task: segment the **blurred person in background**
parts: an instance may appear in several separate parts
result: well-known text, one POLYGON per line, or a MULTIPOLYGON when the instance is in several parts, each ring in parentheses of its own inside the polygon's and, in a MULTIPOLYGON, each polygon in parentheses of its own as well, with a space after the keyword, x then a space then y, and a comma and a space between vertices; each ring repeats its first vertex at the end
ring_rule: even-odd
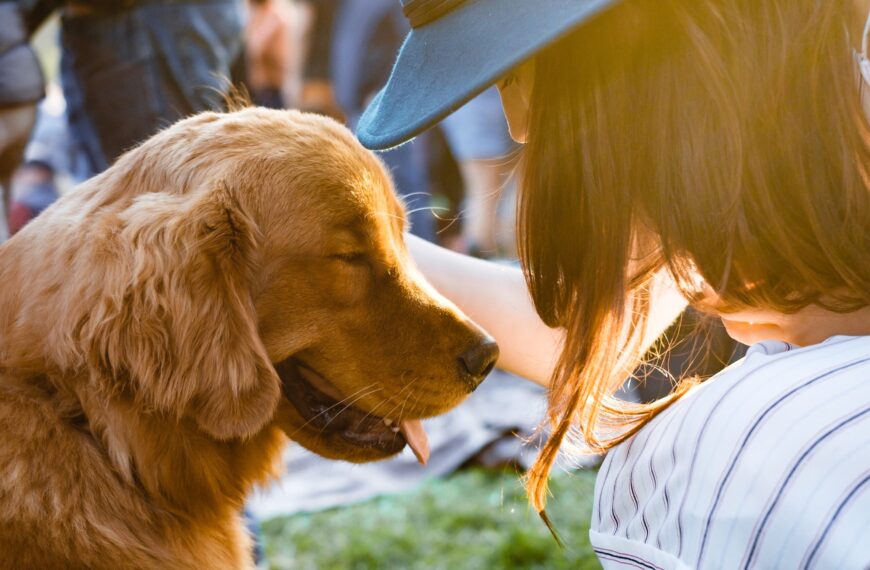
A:
POLYGON ((331 59, 333 32, 336 13, 342 0, 300 0, 296 5, 299 24, 298 32, 301 37, 297 45, 298 59, 301 63, 301 83, 298 99, 298 106, 301 110, 329 116, 340 122, 345 122, 345 115, 336 102, 332 80, 331 59))
POLYGON ((42 212, 66 191, 76 184, 83 181, 88 169, 85 157, 71 139, 66 119, 65 104, 59 85, 48 83, 46 96, 37 107, 37 119, 24 154, 24 163, 16 170, 12 180, 12 197, 10 211, 10 235, 14 235, 27 223, 42 212))
POLYGON ((28 42, 28 33, 25 16, 15 1, 0 1, 0 188, 2 192, 0 199, 0 242, 9 237, 8 216, 11 194, 11 176, 21 162, 27 142, 36 119, 36 103, 43 97, 45 89, 44 80, 36 56, 28 42))
POLYGON ((89 161, 71 133, 67 118, 66 103, 60 86, 55 83, 48 83, 46 87, 46 96, 37 107, 37 119, 24 155, 24 161, 43 161, 51 166, 57 179, 59 192, 62 194, 87 178, 90 174, 89 161))
POLYGON ((10 235, 14 235, 30 221, 54 202, 59 196, 55 180, 55 171, 50 163, 40 160, 28 160, 16 170, 12 183, 12 198, 9 217, 10 235))
POLYGON ((248 5, 249 11, 246 32, 245 55, 247 59, 247 84, 253 103, 259 106, 277 109, 289 107, 288 81, 291 69, 293 24, 290 8, 285 0, 249 0, 248 5))
POLYGON ((242 7, 239 0, 75 0, 63 4, 61 45, 62 49, 61 76, 71 129, 87 155, 92 173, 101 172, 126 150, 180 118, 203 111, 222 109, 233 62, 239 56, 242 44, 242 7))
MULTIPOLYGON (((336 100, 346 116, 349 128, 354 129, 364 108, 389 77, 394 56, 409 28, 398 3, 393 0, 343 0, 338 4, 332 31, 331 54, 331 74, 336 100)), ((380 154, 392 173, 398 193, 403 197, 407 208, 412 233, 428 241, 435 242, 435 220, 432 213, 426 137, 418 137, 416 141, 380 154)))
POLYGON ((509 182, 514 165, 510 155, 519 148, 510 137, 497 89, 493 87, 483 92, 441 122, 441 126, 453 155, 457 161, 461 172, 465 195, 462 213, 462 251, 475 257, 488 258, 503 256, 512 253, 513 249, 508 243, 502 244, 499 239, 499 206, 503 190, 509 182))

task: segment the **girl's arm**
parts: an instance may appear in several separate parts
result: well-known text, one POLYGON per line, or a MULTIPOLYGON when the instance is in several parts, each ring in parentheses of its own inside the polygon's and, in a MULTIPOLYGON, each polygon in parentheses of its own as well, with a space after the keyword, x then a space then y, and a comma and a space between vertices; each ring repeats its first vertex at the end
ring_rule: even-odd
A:
MULTIPOLYGON (((499 367, 545 386, 550 378, 564 342, 564 331, 546 326, 536 313, 523 276, 520 270, 458 254, 432 244, 409 234, 406 240, 410 252, 418 268, 433 286, 496 339, 500 348, 499 367)), ((645 342, 649 347, 674 320, 685 307, 686 302, 670 283, 658 280, 645 342)))
POLYGON ((416 264, 425 277, 435 288, 496 339, 500 349, 499 367, 543 385, 548 381, 563 344, 563 331, 547 327, 536 313, 520 270, 459 254, 432 244, 409 234, 406 240, 410 252, 416 264))

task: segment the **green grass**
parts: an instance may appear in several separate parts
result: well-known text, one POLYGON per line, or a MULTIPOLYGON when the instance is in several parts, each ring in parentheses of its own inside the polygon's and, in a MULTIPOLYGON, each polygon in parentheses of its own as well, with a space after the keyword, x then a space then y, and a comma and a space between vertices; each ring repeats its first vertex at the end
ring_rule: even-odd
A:
POLYGON ((547 509, 567 547, 563 552, 559 549, 538 517, 527 505, 525 494, 515 473, 475 469, 458 473, 446 479, 431 481, 414 493, 377 499, 363 504, 319 513, 272 519, 262 524, 266 553, 272 569, 316 570, 421 569, 429 570, 498 569, 585 569, 600 568, 587 540, 595 473, 556 474, 550 482, 553 494, 547 509))

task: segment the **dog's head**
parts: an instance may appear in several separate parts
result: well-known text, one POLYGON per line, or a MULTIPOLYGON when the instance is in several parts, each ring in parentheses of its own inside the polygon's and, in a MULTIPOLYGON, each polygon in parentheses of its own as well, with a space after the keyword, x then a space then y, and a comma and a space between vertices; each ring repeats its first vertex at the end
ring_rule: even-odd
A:
POLYGON ((79 271, 90 269, 98 295, 88 315, 75 327, 91 367, 123 383, 113 389, 127 392, 148 410, 173 415, 218 440, 250 437, 274 421, 294 440, 324 456, 361 462, 400 452, 408 439, 419 456, 427 453, 418 420, 443 413, 463 400, 489 372, 497 357, 496 344, 423 280, 404 249, 405 214, 381 161, 360 146, 345 128, 325 118, 288 111, 246 110, 228 114, 205 114, 177 123, 121 158, 113 168, 49 212, 47 217, 89 219, 88 251, 75 253, 79 271))

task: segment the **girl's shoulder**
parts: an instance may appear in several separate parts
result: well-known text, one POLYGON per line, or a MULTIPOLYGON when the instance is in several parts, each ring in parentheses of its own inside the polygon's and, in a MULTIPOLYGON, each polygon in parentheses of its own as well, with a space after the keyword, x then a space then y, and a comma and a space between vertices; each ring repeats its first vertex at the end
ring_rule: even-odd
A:
MULTIPOLYGON (((592 536, 617 536, 670 554, 691 568, 730 561, 726 566, 755 564, 788 567, 817 564, 821 559, 835 567, 850 567, 854 529, 862 526, 851 519, 870 508, 870 337, 834 337, 820 344, 802 348, 775 341, 762 342, 750 348, 746 357, 697 387, 663 413, 631 439, 613 450, 600 471, 592 536)), ((870 545, 857 555, 870 563, 870 545)))
POLYGON ((761 427, 757 422, 788 422, 791 415, 798 414, 805 422, 814 419, 824 422, 831 415, 837 415, 843 406, 850 408, 857 402, 870 402, 870 381, 860 381, 870 378, 870 336, 853 337, 837 336, 812 346, 799 347, 780 341, 765 341, 749 347, 746 356, 690 391, 649 425, 650 430, 659 424, 671 424, 674 418, 679 418, 681 430, 712 430, 726 434, 743 425, 761 427))

